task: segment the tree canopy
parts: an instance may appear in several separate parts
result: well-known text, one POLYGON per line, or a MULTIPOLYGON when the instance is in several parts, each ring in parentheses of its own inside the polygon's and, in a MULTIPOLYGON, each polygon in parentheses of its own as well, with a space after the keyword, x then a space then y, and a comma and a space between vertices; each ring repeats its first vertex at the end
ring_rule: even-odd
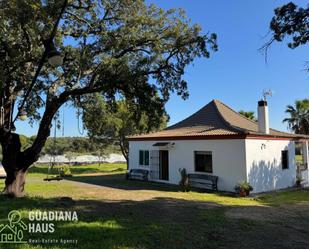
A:
POLYGON ((309 99, 306 99, 302 100, 296 100, 294 106, 290 105, 288 105, 285 112, 291 117, 287 118, 286 118, 282 121, 287 123, 289 128, 294 132, 297 134, 309 134, 309 99))
POLYGON ((110 106, 99 94, 91 97, 83 104, 84 111, 83 116, 83 121, 88 132, 89 137, 97 143, 100 142, 103 147, 107 145, 114 144, 120 146, 121 152, 128 161, 128 146, 127 137, 133 135, 147 133, 165 128, 169 118, 165 111, 163 103, 159 101, 157 107, 152 106, 152 108, 142 108, 130 101, 124 99, 118 100, 115 106, 110 106))
POLYGON ((275 15, 272 19, 270 23, 270 28, 273 33, 272 35, 272 39, 281 42, 285 37, 289 37, 292 39, 288 43, 288 47, 293 48, 306 44, 309 40, 309 4, 306 8, 299 7, 292 2, 289 3, 275 9, 274 11, 275 15))
POLYGON ((0 28, 2 36, 0 42, 0 58, 2 62, 0 72, 2 87, 5 97, 5 104, 19 106, 24 102, 30 122, 40 121, 41 125, 37 139, 41 140, 46 132, 46 126, 60 105, 83 94, 95 92, 102 92, 105 97, 114 100, 116 94, 120 94, 142 105, 149 105, 154 95, 159 91, 164 100, 168 99, 170 91, 175 92, 184 98, 188 97, 187 84, 182 78, 185 67, 197 56, 209 57, 209 50, 217 48, 215 35, 201 35, 199 26, 190 24, 182 10, 171 10, 165 11, 153 5, 148 6, 142 0, 66 1, 13 1, 1 1, 1 15, 0 28), (55 45, 65 57, 62 67, 53 67, 45 63, 39 68, 42 57, 46 60, 44 41, 54 36, 55 45), (36 82, 28 98, 23 99, 32 82, 36 82), (39 111, 43 108, 45 112, 39 111))
POLYGON ((299 7, 292 2, 286 4, 276 8, 274 11, 274 16, 270 23, 270 28, 271 38, 262 48, 262 49, 267 57, 268 48, 269 48, 273 42, 282 42, 287 39, 287 44, 289 48, 293 49, 306 44, 309 40, 309 5, 306 7, 299 7))
POLYGON ((248 111, 240 110, 239 113, 249 119, 255 121, 257 120, 253 111, 248 111))
POLYGON ((17 172, 24 174, 29 166, 36 161, 49 135, 53 117, 64 103, 71 103, 78 105, 81 95, 100 92, 109 103, 114 101, 120 96, 142 106, 156 106, 156 100, 151 96, 158 96, 163 102, 167 101, 172 91, 184 98, 188 97, 187 82, 183 80, 184 69, 197 57, 209 58, 211 51, 217 50, 216 34, 202 34, 199 26, 190 22, 181 9, 164 10, 140 0, 31 0, 22 1, 12 0, 10 1, 0 1, 0 45, 1 119, 0 140, 3 150, 3 165, 7 173, 6 192, 12 191, 17 172), (39 122, 38 132, 31 146, 22 152, 18 134, 13 133, 14 123, 18 117, 24 116, 26 111, 29 122, 39 122), (59 66, 46 61, 60 52, 63 57, 63 63, 59 66))

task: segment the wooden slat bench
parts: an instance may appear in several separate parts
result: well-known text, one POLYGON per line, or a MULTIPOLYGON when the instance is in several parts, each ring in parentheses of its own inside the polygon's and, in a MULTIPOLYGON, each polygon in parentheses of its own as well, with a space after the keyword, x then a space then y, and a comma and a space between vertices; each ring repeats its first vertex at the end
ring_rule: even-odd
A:
POLYGON ((139 180, 148 181, 148 176, 149 172, 148 170, 140 169, 132 169, 126 174, 126 178, 132 180, 139 180))
POLYGON ((188 174, 189 181, 189 185, 192 187, 194 187, 204 189, 213 189, 211 190, 216 191, 218 190, 217 185, 218 180, 218 176, 202 174, 188 174))

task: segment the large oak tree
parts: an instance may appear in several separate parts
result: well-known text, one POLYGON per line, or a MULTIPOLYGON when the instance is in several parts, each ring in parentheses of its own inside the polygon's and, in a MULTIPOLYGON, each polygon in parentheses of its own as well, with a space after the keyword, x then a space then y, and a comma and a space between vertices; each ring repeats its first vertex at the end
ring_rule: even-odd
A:
POLYGON ((169 98, 170 91, 187 98, 187 84, 182 78, 186 66, 192 62, 195 57, 209 57, 210 50, 217 50, 215 34, 201 35, 199 26, 191 24, 181 10, 171 10, 165 11, 153 5, 147 6, 143 0, 26 0, 0 0, 0 71, 1 101, 0 138, 3 154, 2 163, 7 174, 4 193, 14 196, 23 195, 27 170, 37 159, 49 135, 52 121, 59 108, 66 103, 76 104, 81 95, 97 92, 101 93, 108 101, 113 102, 116 96, 122 96, 141 106, 152 105, 153 97, 158 93, 163 102, 169 98), (36 138, 27 149, 22 150, 19 135, 14 132, 14 124, 18 116, 23 118, 26 111, 30 122, 38 122, 39 126, 36 138), (58 50, 65 57, 61 66, 53 66, 46 61, 55 54, 53 42, 58 50))

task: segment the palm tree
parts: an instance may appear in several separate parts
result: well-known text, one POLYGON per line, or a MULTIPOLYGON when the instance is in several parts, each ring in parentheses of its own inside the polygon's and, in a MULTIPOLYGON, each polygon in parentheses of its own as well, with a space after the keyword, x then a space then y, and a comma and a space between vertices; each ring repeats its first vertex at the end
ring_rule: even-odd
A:
POLYGON ((285 112, 289 114, 291 116, 288 118, 286 118, 282 121, 288 123, 288 128, 297 134, 309 134, 309 99, 304 99, 302 100, 296 100, 295 102, 295 106, 289 105, 287 107, 285 112))
POLYGON ((240 110, 239 113, 240 114, 251 120, 256 121, 258 121, 256 119, 253 111, 249 111, 249 112, 242 110, 240 110))

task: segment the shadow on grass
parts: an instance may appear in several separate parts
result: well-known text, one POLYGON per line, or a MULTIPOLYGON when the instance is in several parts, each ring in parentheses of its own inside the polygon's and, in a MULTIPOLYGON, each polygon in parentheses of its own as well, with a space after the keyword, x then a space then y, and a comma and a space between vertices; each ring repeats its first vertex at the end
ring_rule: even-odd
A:
MULTIPOLYGON (((46 199, 38 197, 32 198, 9 199, 1 195, 0 202, 5 205, 0 206, 0 221, 4 222, 9 211, 14 210, 21 210, 24 216, 23 221, 28 224, 27 213, 31 210, 37 210, 44 211, 57 210, 76 211, 79 219, 78 223, 59 221, 55 223, 55 232, 52 234, 44 234, 44 239, 78 239, 78 244, 73 247, 86 249, 91 248, 159 248, 169 248, 173 249, 190 248, 204 248, 204 245, 214 246, 218 246, 219 242, 215 240, 213 235, 220 225, 224 218, 223 209, 214 209, 212 204, 207 208, 204 202, 199 204, 206 209, 209 216, 203 217, 201 213, 203 209, 197 209, 198 203, 193 204, 187 201, 170 198, 159 198, 143 202, 132 201, 108 202, 93 200, 72 200, 69 198, 58 198, 46 199)), ((42 234, 31 234, 25 231, 25 240, 42 238, 42 234)), ((51 248, 51 244, 43 244, 38 244, 43 248, 51 248)), ((54 243, 55 248, 66 248, 68 247, 54 243)), ((8 245, 4 248, 16 248, 16 247, 8 245)), ((222 237, 218 235, 216 238, 222 237)))
MULTIPOLYGON (((25 224, 30 223, 26 216, 30 210, 50 211, 63 210, 77 212, 79 221, 75 223, 61 221, 55 222, 55 232, 51 234, 44 234, 44 239, 78 239, 77 245, 71 245, 53 244, 53 247, 49 244, 42 244, 37 248, 69 248, 73 247, 86 249, 95 248, 141 248, 146 249, 159 248, 178 249, 223 248, 309 248, 308 238, 309 234, 309 219, 307 215, 300 220, 290 219, 284 226, 280 223, 262 222, 240 219, 231 219, 225 216, 225 211, 230 208, 205 202, 193 202, 185 200, 170 198, 156 198, 142 202, 128 200, 113 202, 94 200, 73 200, 69 198, 56 198, 46 199, 39 197, 31 198, 9 199, 0 195, 0 222, 5 222, 8 212, 14 209, 23 211, 25 224), (297 220, 297 225, 302 226, 302 230, 292 227, 297 220)), ((33 234, 25 233, 25 239, 33 239, 42 238, 42 234, 33 234)), ((254 212, 256 207, 246 207, 249 211, 254 212)), ((17 248, 7 244, 4 248, 17 248)), ((23 248, 34 248, 35 244, 29 246, 23 248)))
POLYGON ((123 173, 121 174, 109 174, 90 176, 79 176, 69 177, 65 179, 67 180, 79 182, 91 184, 100 186, 112 188, 126 190, 154 190, 178 192, 180 188, 176 185, 161 183, 152 182, 148 181, 149 182, 134 180, 129 180, 125 179, 125 174, 123 173))
MULTIPOLYGON (((66 180, 90 184, 117 189, 126 190, 154 190, 172 192, 179 192, 180 188, 178 185, 148 181, 130 180, 125 179, 125 173, 120 174, 106 174, 91 176, 80 176, 66 177, 66 180)), ((211 190, 204 189, 192 188, 191 190, 195 192, 206 193, 214 193, 219 196, 224 196, 235 197, 235 193, 227 192, 215 192, 211 190)))

